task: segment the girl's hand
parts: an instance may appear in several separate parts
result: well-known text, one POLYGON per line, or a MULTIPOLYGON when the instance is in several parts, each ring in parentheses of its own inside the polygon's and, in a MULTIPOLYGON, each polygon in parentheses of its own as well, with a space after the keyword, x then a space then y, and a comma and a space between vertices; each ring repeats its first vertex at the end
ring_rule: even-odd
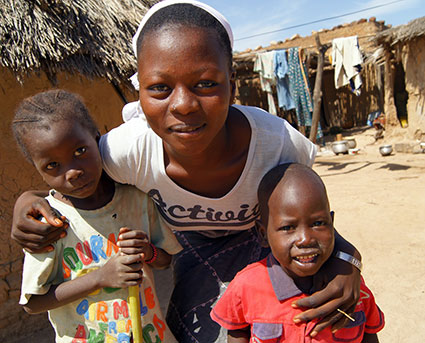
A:
POLYGON ((122 227, 120 231, 117 244, 122 252, 126 254, 137 254, 142 255, 143 261, 151 259, 153 256, 153 251, 148 241, 148 237, 146 233, 140 230, 134 230, 126 227, 122 227))
POLYGON ((339 309, 349 314, 353 313, 355 307, 360 295, 360 272, 357 268, 346 262, 336 258, 331 257, 325 264, 319 272, 320 276, 317 280, 322 285, 324 279, 330 280, 325 288, 308 297, 298 300, 292 304, 293 307, 300 308, 308 308, 304 312, 294 317, 294 322, 307 322, 317 318, 321 318, 316 325, 310 335, 313 337, 325 328, 331 325, 333 331, 340 329, 347 323, 348 318, 336 310, 339 309))
POLYGON ((53 250, 52 243, 65 236, 68 225, 65 217, 59 218, 49 204, 44 198, 48 193, 29 191, 22 194, 17 200, 15 204, 11 232, 11 238, 28 251, 32 253, 40 253, 53 250), (44 223, 39 220, 43 216, 48 223, 44 223))
POLYGON ((142 264, 142 259, 140 255, 127 255, 122 253, 118 253, 109 259, 105 265, 98 270, 98 278, 99 288, 109 287, 114 288, 125 288, 131 286, 135 286, 142 283, 143 277, 142 264))

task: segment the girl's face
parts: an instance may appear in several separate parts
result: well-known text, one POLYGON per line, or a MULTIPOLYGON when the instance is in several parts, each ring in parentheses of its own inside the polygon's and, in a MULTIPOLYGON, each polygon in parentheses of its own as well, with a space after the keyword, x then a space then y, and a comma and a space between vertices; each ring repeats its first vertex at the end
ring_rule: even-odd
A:
POLYGON ((25 138, 27 147, 36 168, 47 184, 62 194, 71 197, 81 199, 87 198, 96 192, 102 172, 102 163, 96 139, 88 130, 77 123, 73 123, 69 121, 63 120, 50 125, 50 130, 33 130, 25 138))
POLYGON ((316 274, 325 261, 330 257, 334 246, 334 234, 333 219, 330 212, 326 193, 321 185, 317 182, 308 180, 306 175, 306 179, 295 178, 279 183, 273 192, 269 200, 269 217, 266 234, 270 246, 274 256, 279 262, 281 266, 292 278, 312 276, 316 274))
POLYGON ((225 124, 230 106, 233 100, 234 86, 234 74, 213 30, 180 26, 167 26, 154 33, 149 33, 145 36, 143 44, 138 56, 138 72, 140 87, 139 96, 142 108, 151 127, 164 141, 166 151, 187 156, 192 156, 206 152, 208 148, 213 148, 225 138, 225 124))

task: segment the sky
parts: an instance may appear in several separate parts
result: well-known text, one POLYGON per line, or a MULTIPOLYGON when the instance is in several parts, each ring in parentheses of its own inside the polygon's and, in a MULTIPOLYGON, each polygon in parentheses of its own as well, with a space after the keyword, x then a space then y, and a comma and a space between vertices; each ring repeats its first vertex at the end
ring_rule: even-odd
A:
POLYGON ((310 36, 312 30, 317 31, 323 28, 329 29, 340 24, 347 23, 364 18, 375 17, 379 20, 384 20, 386 24, 398 25, 405 24, 411 20, 425 15, 425 0, 301 0, 201 0, 221 12, 231 24, 235 40, 234 51, 243 51, 248 48, 253 49, 260 45, 264 47, 270 45, 270 41, 282 41, 296 34, 303 36, 310 36), (289 29, 289 27, 338 16, 340 17, 289 29), (281 31, 245 39, 245 37, 281 29, 286 29, 281 31), (355 14, 345 15, 357 11, 361 11, 355 14), (369 8, 373 9, 362 11, 369 8))

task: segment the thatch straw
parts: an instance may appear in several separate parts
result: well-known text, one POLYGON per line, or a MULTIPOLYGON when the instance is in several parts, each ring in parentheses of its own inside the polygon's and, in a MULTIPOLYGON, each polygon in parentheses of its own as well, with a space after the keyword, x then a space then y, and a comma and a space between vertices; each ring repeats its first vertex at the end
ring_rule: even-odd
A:
POLYGON ((398 43, 402 43, 416 38, 421 36, 425 36, 425 17, 421 17, 413 20, 406 24, 397 26, 393 28, 388 29, 376 35, 373 39, 376 43, 383 45, 394 45, 398 43))
POLYGON ((104 77, 111 81, 118 82, 127 82, 127 77, 135 71, 136 65, 131 48, 131 38, 135 31, 140 20, 146 12, 158 0, 4 0, 0 0, 0 44, 1 48, 0 65, 10 69, 18 79, 33 72, 45 71, 49 75, 53 75, 59 71, 66 71, 72 73, 80 73, 89 77, 104 77))

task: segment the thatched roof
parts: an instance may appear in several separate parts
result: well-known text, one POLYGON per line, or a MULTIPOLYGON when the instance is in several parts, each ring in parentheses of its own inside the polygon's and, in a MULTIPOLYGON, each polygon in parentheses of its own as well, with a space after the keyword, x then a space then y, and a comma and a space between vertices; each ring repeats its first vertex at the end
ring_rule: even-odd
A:
POLYGON ((136 65, 135 60, 131 47, 131 38, 146 10, 158 1, 152 0, 0 0, 0 44, 1 48, 0 65, 10 69, 19 81, 25 75, 42 70, 50 77, 54 76, 57 71, 66 71, 72 73, 80 73, 89 77, 104 77, 111 81, 120 82, 126 82, 127 77, 135 70, 136 65))
POLYGON ((406 24, 397 26, 393 28, 384 31, 376 35, 373 39, 376 43, 383 45, 387 44, 394 45, 400 42, 403 43, 405 42, 421 36, 425 36, 425 17, 421 17, 413 20, 406 24))

